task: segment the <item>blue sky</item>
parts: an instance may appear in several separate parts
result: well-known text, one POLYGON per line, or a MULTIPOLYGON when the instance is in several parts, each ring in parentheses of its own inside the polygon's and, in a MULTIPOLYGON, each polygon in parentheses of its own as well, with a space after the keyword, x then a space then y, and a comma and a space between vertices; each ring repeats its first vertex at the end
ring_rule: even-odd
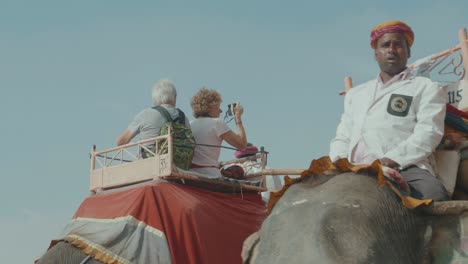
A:
MULTIPOLYGON (((0 0, 0 114, 2 122, 2 151, 0 155, 0 170, 3 181, 0 193, 0 255, 3 261, 11 263, 30 263, 45 251, 50 241, 61 231, 88 193, 89 175, 89 152, 93 143, 100 149, 112 147, 116 138, 140 110, 151 105, 150 90, 154 82, 165 77, 173 80, 179 90, 178 106, 191 117, 190 98, 201 86, 217 89, 223 96, 225 109, 228 103, 240 101, 245 107, 244 121, 249 141, 270 151, 269 166, 273 168, 307 168, 311 160, 326 155, 342 110, 342 98, 336 94, 343 88, 343 76, 352 75, 356 84, 374 77, 379 73, 369 45, 369 30, 378 23, 392 19, 400 19, 411 25, 416 35, 411 61, 456 45, 458 29, 468 26, 466 15, 468 1, 360 1, 187 1, 45 1, 0 0)), ((221 154, 224 159, 233 159, 232 151, 221 154)))

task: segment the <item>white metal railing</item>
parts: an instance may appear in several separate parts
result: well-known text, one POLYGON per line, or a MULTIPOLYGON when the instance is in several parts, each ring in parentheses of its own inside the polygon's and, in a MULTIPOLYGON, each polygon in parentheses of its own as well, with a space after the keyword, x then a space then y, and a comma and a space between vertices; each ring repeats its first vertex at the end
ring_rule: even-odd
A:
POLYGON ((109 188, 132 184, 165 176, 170 175, 172 171, 172 155, 173 151, 171 131, 169 130, 167 135, 158 136, 153 138, 138 141, 96 152, 95 145, 91 152, 90 179, 90 190, 94 192, 101 189, 109 188), (146 158, 141 157, 143 150, 150 155, 146 158), (154 150, 148 146, 154 144, 154 150))
MULTIPOLYGON (((135 184, 141 182, 159 178, 170 179, 196 179, 201 176, 195 173, 176 168, 174 164, 172 155, 173 151, 172 138, 170 131, 167 135, 161 136, 107 149, 102 151, 96 151, 94 145, 91 154, 90 185, 90 191, 95 192, 106 189, 135 184), (142 150, 144 150, 153 156, 144 159, 141 154, 142 150), (155 144, 154 152, 148 146, 148 144, 155 144)), ((262 187, 248 186, 241 187, 247 189, 265 188, 265 177, 262 173, 265 169, 267 162, 267 153, 262 147, 260 152, 255 155, 243 158, 220 163, 220 166, 232 164, 238 164, 243 167, 249 180, 258 180, 262 182, 262 187)))
POLYGON ((115 166, 114 161, 118 161, 118 165, 126 162, 130 162, 142 159, 141 153, 143 149, 144 150, 149 153, 153 156, 158 155, 167 154, 168 150, 167 146, 169 135, 165 135, 148 139, 111 148, 101 151, 95 151, 95 145, 91 153, 91 157, 92 161, 91 170, 96 170, 96 164, 100 165, 100 168, 105 167, 115 166), (156 153, 147 146, 147 144, 155 144, 156 153), (160 144, 162 141, 162 145, 160 144))
POLYGON ((252 166, 263 169, 266 167, 267 163, 267 155, 268 153, 262 149, 260 152, 254 155, 241 158, 223 162, 220 162, 219 166, 221 167, 232 164, 240 164, 244 163, 248 161, 253 161, 252 166))

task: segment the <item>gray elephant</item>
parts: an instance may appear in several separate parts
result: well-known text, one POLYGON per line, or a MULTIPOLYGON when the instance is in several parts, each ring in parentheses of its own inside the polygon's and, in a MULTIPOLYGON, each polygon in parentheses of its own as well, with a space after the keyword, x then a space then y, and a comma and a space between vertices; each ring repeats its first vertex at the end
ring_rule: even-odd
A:
POLYGON ((68 243, 64 241, 59 242, 42 256, 37 263, 38 264, 98 264, 103 264, 100 262, 95 260, 88 256, 79 249, 68 243))
POLYGON ((244 242, 243 258, 245 263, 399 263, 451 263, 454 255, 461 256, 459 215, 447 216, 431 216, 419 209, 409 209, 403 206, 396 194, 386 187, 378 187, 376 177, 366 174, 357 174, 349 172, 336 175, 313 175, 289 187, 277 203, 259 231, 244 242))

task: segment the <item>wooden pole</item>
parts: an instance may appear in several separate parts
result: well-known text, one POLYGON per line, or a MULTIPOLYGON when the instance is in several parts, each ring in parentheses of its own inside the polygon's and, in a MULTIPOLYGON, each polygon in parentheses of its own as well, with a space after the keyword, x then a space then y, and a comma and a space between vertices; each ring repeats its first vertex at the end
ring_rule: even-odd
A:
MULTIPOLYGON (((262 145, 260 149, 261 153, 261 165, 262 171, 266 169, 267 161, 267 153, 262 145)), ((261 187, 268 189, 267 186, 267 181, 266 176, 264 173, 262 177, 261 187)))
MULTIPOLYGON (((222 167, 229 164, 233 164, 242 163, 248 161, 255 161, 262 158, 262 153, 259 153, 252 156, 248 156, 246 157, 233 160, 222 162, 220 162, 219 166, 222 167)), ((262 165, 263 167, 263 164, 262 165)))
POLYGON ((91 152, 90 159, 91 157, 91 163, 90 165, 91 173, 94 169, 95 171, 95 159, 96 155, 95 157, 96 153, 95 155, 96 148, 96 145, 93 145, 91 152))
POLYGON ((467 32, 465 28, 461 29, 460 29, 458 33, 461 51, 463 60, 464 68, 465 72, 464 77, 465 80, 468 80, 467 74, 468 72, 468 37, 467 32))
POLYGON ((96 149, 96 145, 93 145, 90 155, 90 189, 93 188, 93 171, 95 170, 96 158, 95 154, 96 149))
POLYGON ((251 177, 269 175, 273 176, 278 175, 300 175, 305 169, 262 169, 262 171, 251 173, 248 174, 247 177, 251 177))
POLYGON ((446 56, 459 50, 460 49, 460 45, 458 45, 450 49, 445 50, 436 54, 431 57, 432 59, 436 59, 446 56))
MULTIPOLYGON (((173 135, 174 135, 172 127, 169 127, 168 132, 169 137, 168 138, 168 147, 169 165, 170 170, 169 174, 171 175, 174 170, 172 169, 173 167, 173 163, 175 167, 175 164, 173 158, 173 135)), ((158 150, 154 151, 157 152, 157 151, 158 150)))
MULTIPOLYGON (((461 53, 462 55, 466 73, 464 78, 468 80, 468 68, 468 39, 466 29, 460 29, 459 32, 459 44, 452 48, 445 50, 433 55, 431 58, 433 59, 437 59, 448 55, 457 51, 461 49, 461 53)), ((344 95, 353 87, 352 82, 352 78, 348 76, 344 78, 344 82, 345 90, 341 91, 338 95, 344 95)), ((409 68, 413 68, 413 65, 408 65, 409 68)))
POLYGON ((461 58, 463 63, 463 77, 458 83, 458 89, 457 93, 462 97, 458 104, 457 108, 463 111, 468 111, 468 74, 468 42, 467 44, 468 39, 466 29, 460 29, 458 32, 459 42, 460 42, 458 46, 460 49, 461 58))
POLYGON ((344 95, 353 87, 352 82, 352 77, 348 76, 347 75, 344 79, 344 82, 345 90, 340 92, 339 95, 344 95))
POLYGON ((468 212, 468 201, 465 201, 461 200, 459 201, 449 201, 435 202, 425 210, 426 213, 432 215, 460 215, 464 212, 468 212))
POLYGON ((345 89, 349 90, 350 89, 353 87, 352 82, 352 77, 348 76, 347 75, 344 79, 344 83, 345 89))
MULTIPOLYGON (((460 39, 460 44, 459 44, 452 48, 448 49, 445 50, 431 56, 431 59, 434 60, 439 59, 439 58, 447 56, 461 49, 461 45, 462 46, 465 44, 467 44, 466 39, 463 43, 460 39)), ((407 66, 409 67, 407 68, 413 69, 414 67, 414 65, 412 64, 407 66)), ((460 32, 459 33, 460 35, 460 32)))
POLYGON ((133 143, 130 143, 123 145, 111 148, 101 151, 95 152, 95 155, 99 155, 118 150, 131 147, 137 145, 139 145, 150 142, 160 139, 164 139, 170 136, 168 135, 162 135, 164 136, 159 136, 152 138, 147 139, 138 141, 133 143))

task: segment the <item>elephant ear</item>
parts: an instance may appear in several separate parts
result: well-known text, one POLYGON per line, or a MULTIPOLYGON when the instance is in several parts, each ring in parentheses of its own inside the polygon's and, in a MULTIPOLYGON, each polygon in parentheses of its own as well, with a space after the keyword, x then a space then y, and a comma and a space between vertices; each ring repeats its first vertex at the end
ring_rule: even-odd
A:
POLYGON ((256 247, 260 239, 259 232, 257 231, 245 239, 247 240, 244 241, 241 253, 241 257, 244 264, 250 263, 253 262, 256 254, 256 247))
POLYGON ((42 264, 65 263, 77 263, 98 264, 102 264, 102 262, 97 261, 84 253, 81 250, 69 243, 64 241, 60 241, 48 250, 40 259, 35 262, 37 264, 42 264))

